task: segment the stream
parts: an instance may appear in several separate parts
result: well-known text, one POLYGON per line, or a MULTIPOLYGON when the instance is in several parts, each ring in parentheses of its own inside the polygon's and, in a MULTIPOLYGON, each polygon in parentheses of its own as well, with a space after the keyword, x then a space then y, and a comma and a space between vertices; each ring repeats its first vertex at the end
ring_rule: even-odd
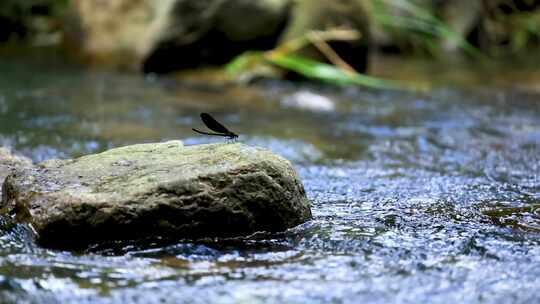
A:
POLYGON ((247 86, 172 77, 144 76, 78 68, 39 56, 31 60, 0 56, 0 144, 37 162, 52 158, 71 158, 128 144, 182 139, 187 145, 224 141, 220 138, 203 137, 190 130, 201 126, 199 112, 209 112, 241 136, 239 141, 249 145, 265 147, 290 160, 299 173, 312 204, 313 220, 278 234, 258 233, 246 238, 165 244, 120 243, 110 247, 96 246, 82 253, 44 249, 35 244, 27 227, 9 225, 0 218, 0 303, 399 303, 539 303, 540 271, 540 90, 467 80, 470 85, 438 82, 425 92, 385 91, 266 80, 247 86))

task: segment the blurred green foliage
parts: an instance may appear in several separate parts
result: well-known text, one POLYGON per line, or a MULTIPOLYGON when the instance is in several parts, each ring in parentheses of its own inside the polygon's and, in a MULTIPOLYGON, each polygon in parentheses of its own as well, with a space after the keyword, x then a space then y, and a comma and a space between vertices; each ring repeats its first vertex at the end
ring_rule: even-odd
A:
POLYGON ((18 18, 23 19, 29 16, 38 15, 47 15, 52 16, 61 12, 69 4, 69 0, 2 0, 0 3, 0 16, 8 18, 18 18))
POLYGON ((39 31, 36 27, 36 23, 32 21, 37 17, 59 18, 64 12, 69 3, 69 0, 0 0, 0 41, 4 40, 8 40, 15 37, 19 38, 23 38, 33 31, 39 31))
POLYGON ((440 53, 442 48, 441 41, 446 40, 455 41, 459 48, 469 55, 478 58, 483 58, 484 56, 476 47, 472 45, 459 33, 455 31, 447 24, 436 16, 434 12, 429 8, 407 0, 371 0, 373 11, 373 21, 379 25, 397 41, 401 37, 405 38, 408 44, 415 46, 415 50, 421 50, 433 55, 440 53), (402 12, 397 15, 396 12, 402 12))

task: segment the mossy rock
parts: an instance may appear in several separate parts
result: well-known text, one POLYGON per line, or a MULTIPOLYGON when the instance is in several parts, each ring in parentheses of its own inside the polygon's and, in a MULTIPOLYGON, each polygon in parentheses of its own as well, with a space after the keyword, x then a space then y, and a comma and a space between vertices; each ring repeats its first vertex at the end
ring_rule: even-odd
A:
POLYGON ((266 150, 239 144, 221 144, 184 146, 178 140, 164 143, 141 144, 114 149, 101 153, 68 160, 50 160, 14 173, 6 178, 3 188, 2 209, 4 213, 13 215, 20 221, 29 223, 36 232, 37 241, 45 247, 68 248, 84 246, 105 241, 160 237, 175 238, 229 237, 247 235, 257 231, 277 232, 299 225, 311 218, 310 205, 298 176, 288 161, 266 150))

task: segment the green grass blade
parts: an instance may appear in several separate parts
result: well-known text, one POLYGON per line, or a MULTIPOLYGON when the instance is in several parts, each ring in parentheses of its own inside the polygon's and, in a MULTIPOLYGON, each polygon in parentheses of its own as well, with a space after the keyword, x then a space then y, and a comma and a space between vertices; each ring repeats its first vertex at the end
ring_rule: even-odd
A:
POLYGON ((413 30, 437 37, 446 39, 457 42, 458 46, 468 54, 478 59, 487 59, 487 57, 458 33, 453 30, 444 22, 435 16, 428 10, 407 0, 372 0, 376 10, 374 15, 376 21, 383 25, 402 29, 413 30), (397 16, 386 13, 389 10, 388 7, 392 7, 400 9, 410 14, 412 16, 397 16))
POLYGON ((277 56, 265 56, 265 60, 270 63, 285 69, 295 72, 308 78, 315 79, 339 85, 352 84, 373 88, 382 89, 403 89, 404 87, 397 82, 378 78, 356 73, 348 73, 332 65, 292 55, 281 55, 277 56))

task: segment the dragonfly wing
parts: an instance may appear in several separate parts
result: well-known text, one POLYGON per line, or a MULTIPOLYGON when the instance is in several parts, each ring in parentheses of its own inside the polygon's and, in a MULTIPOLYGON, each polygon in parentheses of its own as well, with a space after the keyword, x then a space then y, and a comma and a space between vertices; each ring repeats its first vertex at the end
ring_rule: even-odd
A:
POLYGON ((222 133, 230 133, 230 131, 224 126, 213 118, 213 117, 206 113, 201 113, 200 115, 203 122, 209 129, 215 132, 222 133))

